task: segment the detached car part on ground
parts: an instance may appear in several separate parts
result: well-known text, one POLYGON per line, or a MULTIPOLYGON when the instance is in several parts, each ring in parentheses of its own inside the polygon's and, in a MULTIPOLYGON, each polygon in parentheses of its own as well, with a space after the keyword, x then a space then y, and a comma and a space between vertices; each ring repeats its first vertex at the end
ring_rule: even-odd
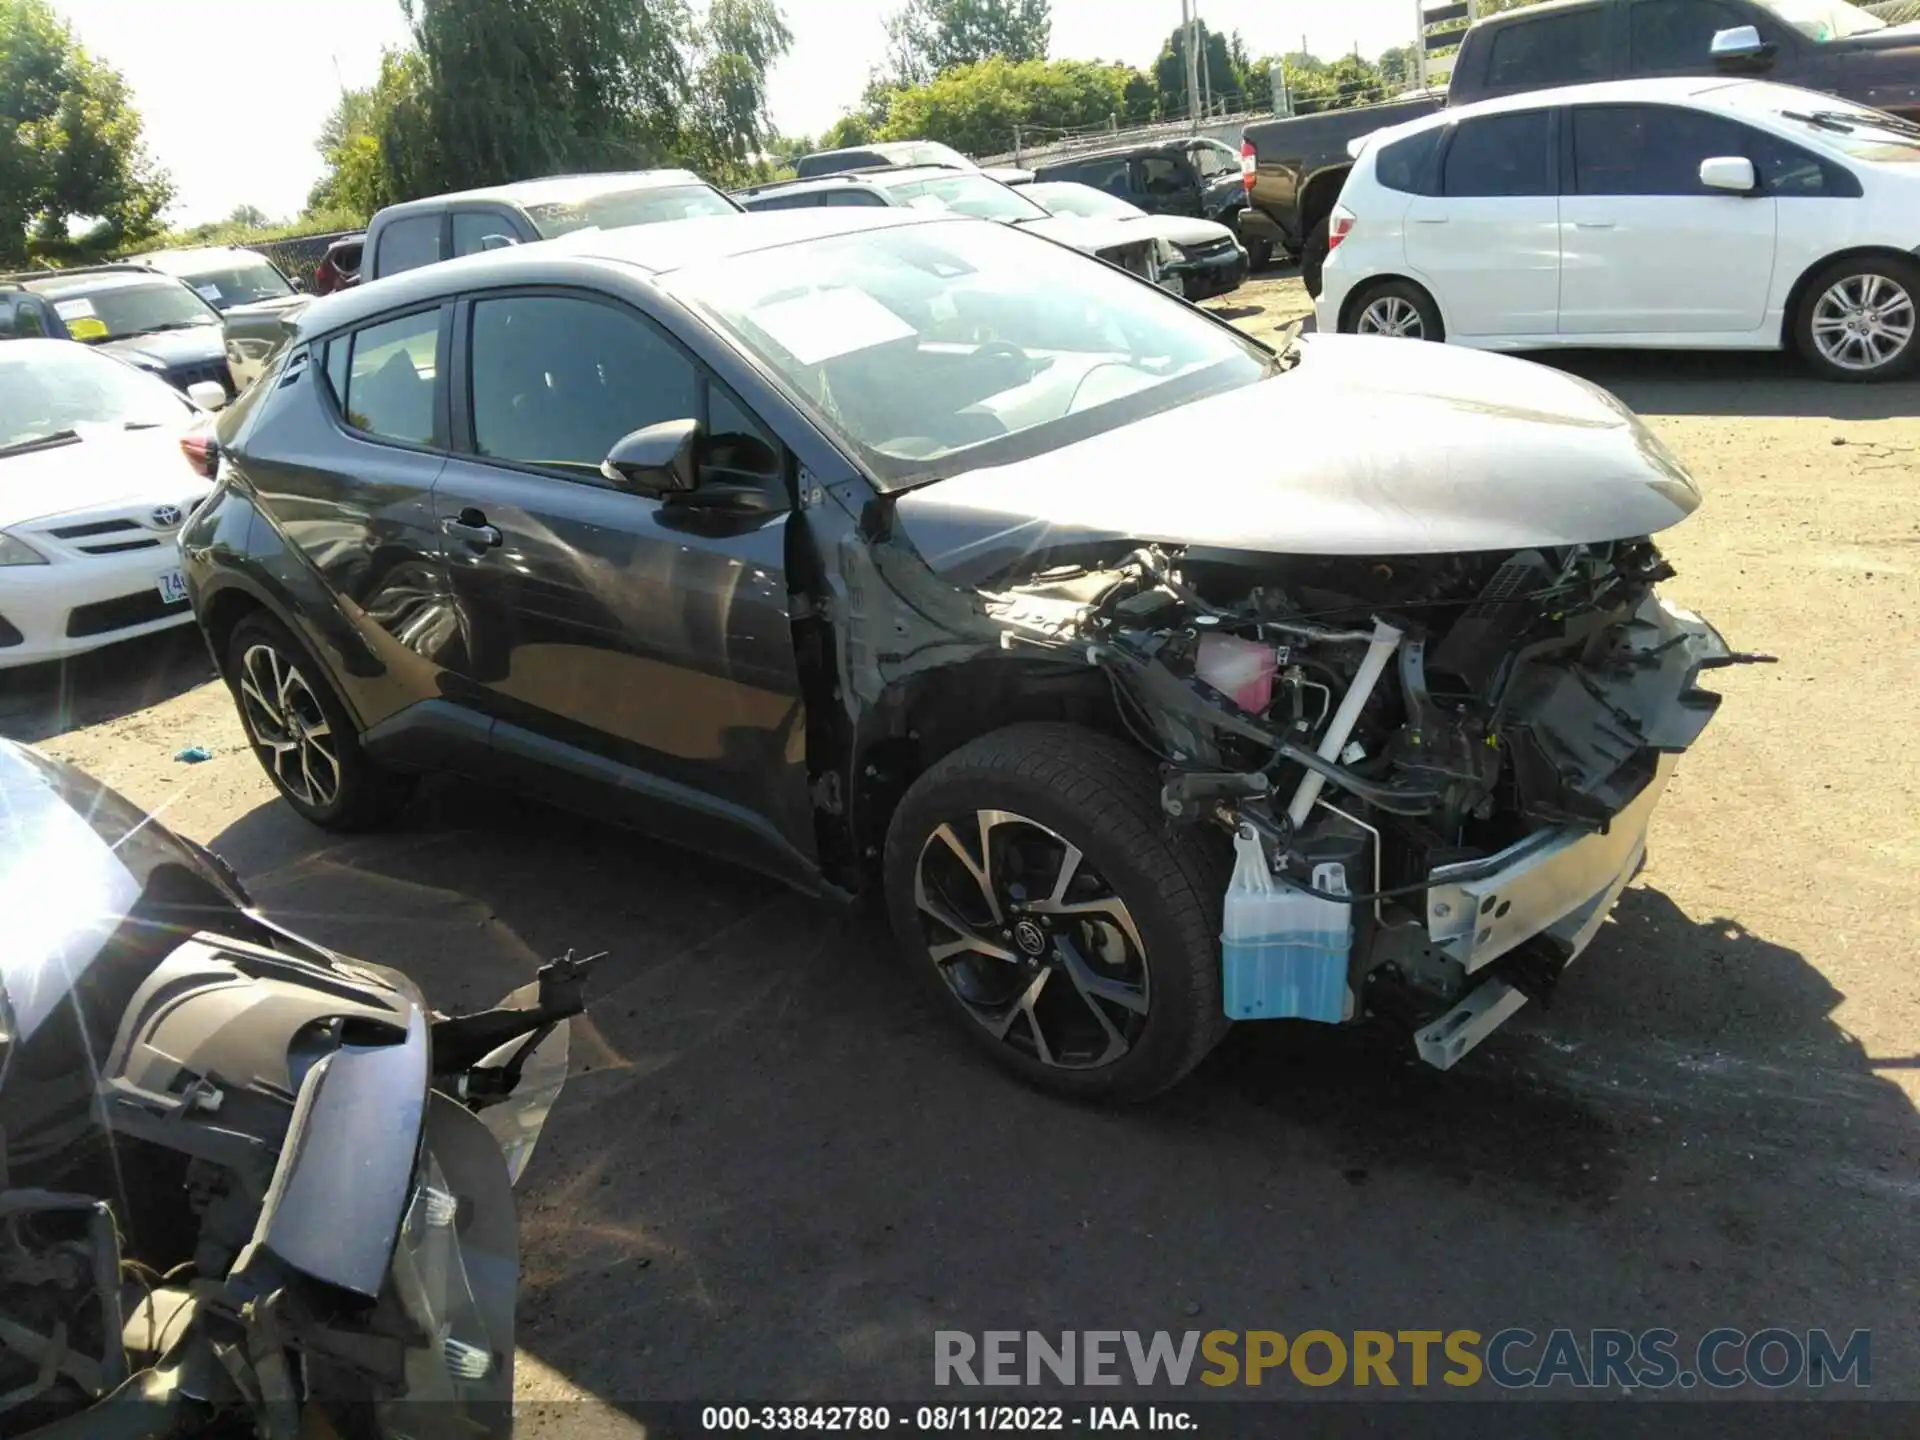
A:
POLYGON ((447 768, 611 817, 826 894, 884 893, 905 956, 968 1033, 1019 1075, 1070 1093, 1142 1098, 1175 1083, 1241 1018, 1385 1019, 1435 1064, 1450 1065, 1580 953, 1641 861, 1650 810, 1717 705, 1698 678, 1736 658, 1710 627, 1655 594, 1668 571, 1651 538, 1698 507, 1698 489, 1657 438, 1605 391, 1535 364, 1405 342, 1314 335, 1277 354, 1146 283, 1004 225, 876 207, 631 229, 467 260, 314 305, 280 367, 222 421, 223 478, 181 541, 194 603, 265 768, 300 814, 337 829, 378 824, 404 803, 414 772, 447 768), (452 416, 429 444, 388 445, 350 418, 389 397, 396 334, 411 327, 437 358, 414 376, 406 414, 452 416), (1195 460, 1194 435, 1287 433, 1289 461, 1262 473, 1195 460), (610 384, 669 333, 687 374, 654 367, 648 392, 610 384))
POLYGON ((262 917, 223 862, 72 768, 0 740, 0 1126, 0 1431, 41 1440, 255 1434, 273 1440, 316 1434, 425 1437, 510 1434, 518 1235, 511 1191, 566 1074, 567 1017, 580 1011, 585 963, 558 961, 499 1009, 451 1019, 431 1012, 404 974, 334 955, 262 917))

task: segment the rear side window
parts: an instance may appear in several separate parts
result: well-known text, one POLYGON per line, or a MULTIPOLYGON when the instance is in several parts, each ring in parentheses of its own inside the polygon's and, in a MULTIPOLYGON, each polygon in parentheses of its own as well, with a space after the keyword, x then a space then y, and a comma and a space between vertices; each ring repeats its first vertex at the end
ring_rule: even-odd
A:
POLYGON ((1448 146, 1444 163, 1443 192, 1447 197, 1503 197, 1552 195, 1554 191, 1550 161, 1548 111, 1530 111, 1478 117, 1459 124, 1448 146))
POLYGON ((823 202, 829 206, 883 206, 887 203, 882 196, 870 189, 862 187, 851 187, 845 190, 827 193, 823 202))
POLYGON ((1493 35, 1486 82, 1490 89, 1515 90, 1576 83, 1602 78, 1606 75, 1605 20, 1607 7, 1594 6, 1499 28, 1493 35))
POLYGON ((844 171, 882 167, 887 163, 884 157, 874 152, 852 152, 840 154, 804 157, 796 164, 796 174, 802 178, 844 171))
POLYGON ((1081 165, 1040 172, 1045 178, 1075 181, 1122 197, 1132 192, 1127 158, 1121 157, 1087 162, 1081 165))
POLYGON ((1637 0, 1629 14, 1628 73, 1636 75, 1709 71, 1711 39, 1720 30, 1752 23, 1751 18, 1713 0, 1637 0))
POLYGON ((432 310, 367 327, 328 343, 325 369, 345 420, 354 428, 379 438, 420 445, 434 444, 434 409, 440 312, 432 310))
POLYGON ((1574 113, 1575 192, 1584 195, 1651 196, 1693 196, 1714 194, 1699 182, 1700 163, 1708 158, 1751 155, 1746 128, 1721 117, 1679 107, 1622 105, 1579 108, 1574 113))
POLYGON ((383 277, 437 262, 444 258, 441 243, 441 218, 438 214, 400 218, 383 227, 376 254, 376 273, 383 277))
POLYGON ((1436 190, 1433 162, 1445 130, 1437 126, 1386 145, 1380 151, 1375 164, 1375 178, 1383 187, 1403 193, 1430 195, 1436 190))
POLYGON ((829 192, 813 191, 794 194, 784 194, 750 198, 745 202, 748 208, 754 210, 779 210, 801 208, 814 208, 827 204, 829 192))
POLYGON ((1163 156, 1147 156, 1139 160, 1141 192, 1148 195, 1171 195, 1190 189, 1193 182, 1186 166, 1179 159, 1163 156))

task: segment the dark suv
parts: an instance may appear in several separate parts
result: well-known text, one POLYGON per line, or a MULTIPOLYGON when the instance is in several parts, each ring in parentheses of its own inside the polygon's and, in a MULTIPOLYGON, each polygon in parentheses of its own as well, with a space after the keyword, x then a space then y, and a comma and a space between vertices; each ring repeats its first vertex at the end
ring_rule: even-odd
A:
POLYGON ((39 336, 69 339, 93 345, 185 391, 200 381, 217 383, 231 397, 237 389, 226 358, 219 312, 182 280, 155 269, 128 263, 0 276, 10 289, 0 296, 0 334, 39 336))
POLYGON ((1206 137, 1184 137, 1177 140, 1150 142, 1067 157, 1038 159, 1031 164, 1035 181, 1074 181, 1104 191, 1151 213, 1194 216, 1235 227, 1244 202, 1239 153, 1223 142, 1206 137))
POLYGON ((1698 674, 1733 658, 1708 625, 1657 597, 1666 566, 1649 538, 1699 503, 1694 484, 1648 430, 1595 386, 1519 360, 1360 337, 1311 336, 1276 354, 1197 307, 1013 227, 945 213, 878 207, 629 227, 457 260, 314 302, 268 373, 220 421, 221 478, 180 535, 189 594, 260 761, 289 805, 324 827, 369 827, 396 813, 417 771, 452 770, 618 819, 828 895, 883 894, 905 959, 969 1035, 1010 1070, 1068 1093, 1142 1097, 1174 1083, 1240 1019, 1394 1017, 1431 1064, 1450 1066, 1582 951, 1642 857, 1647 822, 1676 761, 1714 714, 1698 674), (1252 913, 1305 884, 1337 912, 1311 918, 1311 988, 1266 964, 1252 913), (1203 441, 1217 434, 1289 434, 1298 453, 1264 468, 1210 462, 1203 441))

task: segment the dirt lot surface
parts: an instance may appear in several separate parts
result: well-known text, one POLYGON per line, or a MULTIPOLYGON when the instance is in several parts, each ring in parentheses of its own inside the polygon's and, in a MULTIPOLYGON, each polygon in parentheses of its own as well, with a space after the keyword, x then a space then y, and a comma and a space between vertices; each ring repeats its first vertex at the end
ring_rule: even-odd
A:
MULTIPOLYGON (((1177 1094, 1145 1110, 1106 1113, 1029 1094, 984 1065, 921 1001, 870 919, 818 908, 766 881, 466 785, 436 783, 392 834, 336 840, 308 828, 274 800, 194 639, 111 650, 57 677, 12 676, 0 697, 0 730, 83 765, 229 858, 268 908, 328 945, 412 971, 447 1008, 491 1002, 561 950, 609 951, 588 1021, 576 1026, 574 1077, 525 1182, 521 1391, 530 1397, 872 1400, 927 1396, 936 1328, 1334 1329, 1672 1326, 1687 1345, 1712 1326, 1872 1329, 1872 1395, 1920 1398, 1920 1126, 1920 776, 1912 724, 1920 689, 1920 386, 1849 388, 1809 382, 1784 358, 1623 356, 1559 360, 1636 406, 1705 484, 1707 507, 1665 540, 1679 574, 1667 591, 1779 665, 1721 672, 1722 714, 1684 763, 1655 824, 1650 864, 1547 1012, 1527 1011, 1450 1074, 1352 1036, 1284 1025, 1245 1027, 1177 1094), (173 758, 195 743, 215 753, 197 766, 173 758)), ((1307 313, 1297 280, 1264 279, 1214 305, 1255 330, 1275 330, 1307 313)), ((1232 463, 1287 464, 1286 436, 1237 436, 1232 463)))

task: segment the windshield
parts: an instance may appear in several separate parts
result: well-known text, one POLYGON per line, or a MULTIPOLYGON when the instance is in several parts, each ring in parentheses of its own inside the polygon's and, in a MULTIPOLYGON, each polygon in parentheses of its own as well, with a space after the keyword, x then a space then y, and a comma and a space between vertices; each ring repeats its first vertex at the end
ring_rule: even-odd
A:
POLYGON ((1126 201, 1089 186, 1068 182, 1035 184, 1024 188, 1026 193, 1053 214, 1102 219, 1130 220, 1144 217, 1146 212, 1126 201))
POLYGON ((1180 301, 1117 270, 1010 227, 958 222, 896 227, 822 239, 727 259, 673 276, 671 285, 786 381, 798 401, 845 438, 886 490, 1036 454, 1207 395, 1253 383, 1276 371, 1273 355, 1180 301))
POLYGON ((96 343, 157 332, 220 324, 219 314, 181 281, 157 278, 147 281, 115 284, 84 292, 65 290, 47 297, 74 340, 96 343))
POLYGON ((51 342, 0 346, 0 452, 71 432, 90 425, 116 427, 178 424, 193 413, 185 399, 163 382, 114 359, 64 342, 51 342))
POLYGON ((946 175, 888 186, 888 190, 896 199, 913 208, 943 210, 985 219, 1016 222, 1047 218, 1047 211, 1008 187, 977 172, 946 175))
POLYGON ((1820 43, 1886 29, 1886 22, 1845 0, 1759 0, 1760 4, 1808 38, 1820 43))
POLYGON ((609 229, 676 220, 738 213, 738 208, 718 191, 701 183, 676 186, 657 186, 601 194, 577 201, 531 205, 525 210, 543 239, 585 229, 609 229))
POLYGON ((280 272, 263 259, 241 260, 208 268, 176 271, 200 296, 219 310, 288 296, 295 293, 280 272))

